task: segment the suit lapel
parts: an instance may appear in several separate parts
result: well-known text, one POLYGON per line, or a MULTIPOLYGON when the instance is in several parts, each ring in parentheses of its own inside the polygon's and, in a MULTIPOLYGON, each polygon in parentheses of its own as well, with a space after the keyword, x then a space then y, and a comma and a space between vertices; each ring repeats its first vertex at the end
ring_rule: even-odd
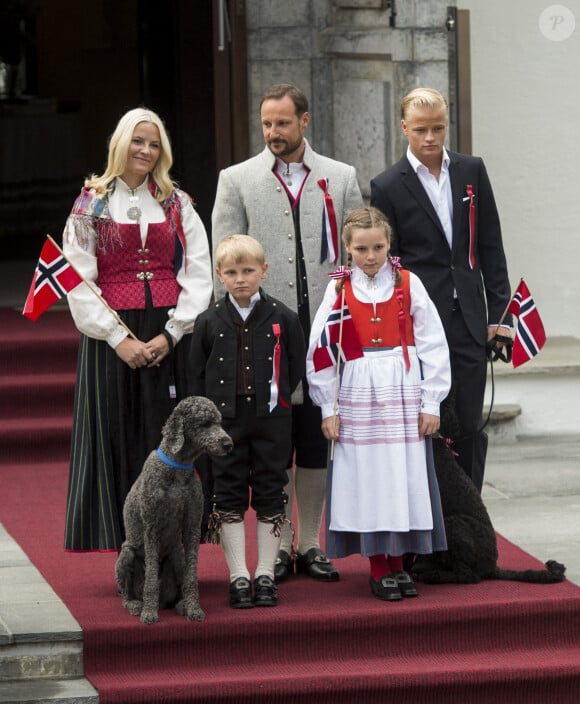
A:
POLYGON ((226 301, 226 296, 216 302, 216 313, 218 317, 230 327, 233 328, 234 326, 231 316, 228 310, 226 301))
POLYGON ((272 316, 274 309, 270 301, 262 296, 260 302, 255 311, 255 321, 256 325, 260 325, 264 323, 268 318, 272 316))
POLYGON ((463 172, 460 161, 455 154, 450 154, 450 159, 449 172, 451 185, 453 214, 452 223, 453 236, 452 241, 452 252, 456 251, 459 242, 462 217, 462 212, 464 205, 463 198, 466 194, 463 172))

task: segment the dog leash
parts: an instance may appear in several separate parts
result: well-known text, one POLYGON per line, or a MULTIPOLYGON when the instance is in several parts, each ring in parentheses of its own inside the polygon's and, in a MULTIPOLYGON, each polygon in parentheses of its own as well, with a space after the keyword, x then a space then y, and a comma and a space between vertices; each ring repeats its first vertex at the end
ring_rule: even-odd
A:
POLYGON ((489 364, 490 368, 491 386, 491 394, 490 399, 489 410, 486 418, 481 427, 476 432, 478 433, 483 431, 486 427, 490 421, 493 409, 495 397, 495 388, 494 365, 494 359, 492 355, 488 353, 489 364))
POLYGON ((486 345, 486 356, 489 361, 490 366, 491 386, 491 394, 489 410, 486 418, 481 427, 473 433, 462 435, 458 438, 450 439, 444 438, 440 434, 435 436, 445 441, 451 450, 451 443, 456 443, 467 439, 484 430, 490 421, 493 409, 495 397, 494 361, 500 360, 508 364, 512 358, 512 353, 513 341, 511 337, 496 334, 486 345), (497 348, 495 343, 499 341, 504 344, 504 348, 497 348))
POLYGON ((477 432, 481 432, 488 424, 490 420, 493 409, 495 394, 494 361, 500 360, 506 363, 511 362, 512 356, 513 339, 507 336, 496 334, 486 345, 486 355, 489 361, 490 366, 491 386, 491 394, 489 411, 486 419, 482 426, 477 432), (496 347, 497 342, 503 343, 503 347, 496 347))

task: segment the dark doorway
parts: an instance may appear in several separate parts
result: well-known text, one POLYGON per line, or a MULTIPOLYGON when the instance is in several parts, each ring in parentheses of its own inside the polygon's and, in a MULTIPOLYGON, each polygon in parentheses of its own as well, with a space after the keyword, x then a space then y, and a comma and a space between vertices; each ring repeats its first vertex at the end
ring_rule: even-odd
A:
POLYGON ((0 244, 3 261, 36 259, 47 233, 59 240, 66 217, 86 175, 105 168, 107 139, 122 114, 128 109, 144 104, 160 114, 168 126, 174 149, 174 179, 193 196, 208 231, 216 184, 216 149, 214 123, 213 19, 211 3, 171 0, 161 3, 151 0, 96 0, 91 3, 80 3, 75 0, 2 0, 2 8, 16 17, 21 51, 15 69, 19 77, 14 91, 0 93, 0 244))

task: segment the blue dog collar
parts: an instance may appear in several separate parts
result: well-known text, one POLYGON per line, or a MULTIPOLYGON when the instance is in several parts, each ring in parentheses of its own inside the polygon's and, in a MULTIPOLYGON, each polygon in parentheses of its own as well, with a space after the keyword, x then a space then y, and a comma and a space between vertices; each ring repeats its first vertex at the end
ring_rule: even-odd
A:
POLYGON ((163 463, 172 468, 176 470, 185 471, 192 471, 194 467, 193 463, 181 463, 176 461, 169 457, 159 448, 157 448, 156 453, 158 457, 163 463))

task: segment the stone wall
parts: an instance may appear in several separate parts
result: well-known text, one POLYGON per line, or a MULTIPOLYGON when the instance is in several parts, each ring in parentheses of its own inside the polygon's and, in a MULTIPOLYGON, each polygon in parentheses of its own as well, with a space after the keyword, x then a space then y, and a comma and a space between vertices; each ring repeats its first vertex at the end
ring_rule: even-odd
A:
POLYGON ((548 337, 570 335, 580 340, 580 277, 577 270, 580 257, 578 178, 578 145, 575 136, 580 110, 580 2, 576 0, 557 5, 543 0, 488 0, 484 3, 477 0, 461 0, 457 4, 470 11, 472 35, 471 43, 473 152, 484 159, 493 186, 502 224, 503 236, 512 288, 516 287, 521 276, 525 279, 541 314, 548 337))
POLYGON ((289 82, 297 85, 309 96, 311 119, 307 136, 314 148, 324 154, 355 165, 363 195, 370 196, 370 179, 401 156, 407 146, 398 124, 400 99, 412 88, 421 85, 437 88, 447 95, 449 86, 447 33, 447 7, 456 3, 442 0, 396 0, 394 16, 385 0, 247 0, 248 61, 251 153, 262 150, 263 144, 259 121, 259 104, 262 93, 275 82, 289 82))

